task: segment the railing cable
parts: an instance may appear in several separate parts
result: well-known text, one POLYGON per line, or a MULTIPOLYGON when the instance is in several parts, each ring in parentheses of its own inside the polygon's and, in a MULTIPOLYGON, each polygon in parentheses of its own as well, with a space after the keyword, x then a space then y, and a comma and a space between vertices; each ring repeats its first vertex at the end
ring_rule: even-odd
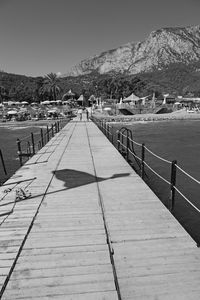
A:
POLYGON ((144 146, 147 151, 154 156, 159 159, 167 163, 171 164, 171 162, 170 161, 163 158, 153 152, 145 146, 144 146))
POLYGON ((161 179, 167 183, 167 184, 171 185, 171 183, 163 177, 153 169, 144 161, 144 164, 156 175, 161 179))
POLYGON ((174 189, 188 202, 194 209, 200 213, 200 209, 195 206, 181 191, 175 186, 174 185, 174 189))
POLYGON ((200 181, 199 181, 192 176, 188 173, 182 169, 182 168, 177 165, 177 168, 186 175, 194 181, 199 184, 200 184, 200 181))

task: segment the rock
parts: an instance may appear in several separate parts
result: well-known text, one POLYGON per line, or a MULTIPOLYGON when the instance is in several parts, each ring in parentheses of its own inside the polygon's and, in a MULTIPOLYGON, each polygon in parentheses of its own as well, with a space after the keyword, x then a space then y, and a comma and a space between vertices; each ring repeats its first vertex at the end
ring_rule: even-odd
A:
POLYGON ((114 71, 115 72, 120 72, 130 74, 136 74, 142 72, 152 71, 154 69, 160 69, 172 63, 182 62, 188 64, 188 63, 198 61, 200 58, 200 26, 166 28, 161 29, 151 32, 147 39, 141 42, 132 42, 115 49, 107 51, 88 59, 85 59, 75 66, 72 69, 69 73, 63 76, 73 76, 84 75, 96 71, 102 74, 114 71))

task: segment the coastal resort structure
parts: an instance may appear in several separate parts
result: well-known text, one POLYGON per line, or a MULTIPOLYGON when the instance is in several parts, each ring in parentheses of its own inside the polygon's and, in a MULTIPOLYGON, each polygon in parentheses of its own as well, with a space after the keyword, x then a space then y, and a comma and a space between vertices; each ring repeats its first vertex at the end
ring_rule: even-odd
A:
POLYGON ((62 101, 73 100, 75 99, 75 93, 73 93, 71 89, 68 91, 68 92, 63 95, 62 100, 62 101))
POLYGON ((138 102, 142 101, 140 98, 133 93, 131 95, 121 101, 124 103, 128 103, 132 105, 137 105, 138 102))
POLYGON ((79 106, 83 106, 84 102, 84 97, 85 96, 81 95, 80 96, 76 101, 79 106))

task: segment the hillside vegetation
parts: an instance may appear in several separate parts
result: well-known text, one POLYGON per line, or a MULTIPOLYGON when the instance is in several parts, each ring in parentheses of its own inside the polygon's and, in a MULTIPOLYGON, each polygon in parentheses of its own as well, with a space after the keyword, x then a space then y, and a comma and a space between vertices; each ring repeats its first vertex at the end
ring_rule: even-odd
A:
MULTIPOLYGON (((93 94, 96 96, 102 96, 106 98, 118 98, 125 97, 133 92, 137 95, 142 97, 150 94, 154 92, 158 95, 166 93, 174 94, 176 96, 180 95, 185 96, 191 96, 200 97, 200 61, 187 65, 180 63, 171 64, 163 70, 156 70, 149 72, 143 72, 136 75, 130 75, 114 72, 104 74, 100 74, 97 72, 93 72, 89 74, 75 77, 71 76, 62 78, 58 78, 57 84, 59 89, 56 95, 56 99, 62 99, 63 95, 70 89, 75 93, 77 98, 81 93, 87 98, 93 94)), ((53 99, 53 97, 49 90, 45 88, 45 77, 30 77, 2 72, 0 72, 0 101, 26 101, 30 102, 37 101, 43 101, 47 99, 53 99)))

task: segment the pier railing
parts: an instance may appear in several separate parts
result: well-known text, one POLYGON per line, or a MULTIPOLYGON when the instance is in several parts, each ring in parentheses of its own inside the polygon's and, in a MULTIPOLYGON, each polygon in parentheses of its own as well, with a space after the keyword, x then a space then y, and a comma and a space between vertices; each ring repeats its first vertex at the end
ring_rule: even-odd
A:
MULTIPOLYGON (((31 132, 31 134, 27 136, 22 139, 17 138, 17 151, 20 164, 21 167, 25 161, 31 157, 36 153, 49 142, 51 138, 53 138, 55 134, 59 132, 66 123, 66 119, 65 121, 60 120, 49 126, 49 125, 46 126, 46 130, 42 128, 41 128, 39 133, 35 133, 35 134, 31 132)), ((69 121, 68 119, 67 122, 69 121)))
POLYGON ((0 157, 1 167, 4 175, 7 176, 7 171, 4 158, 2 150, 0 148, 0 157))
POLYGON ((92 121, 94 122, 110 141, 114 145, 127 161, 141 177, 145 182, 148 177, 147 170, 149 170, 158 178, 162 181, 169 186, 170 195, 167 206, 170 211, 173 211, 175 206, 176 194, 181 196, 198 214, 200 210, 181 189, 182 185, 179 179, 179 184, 177 184, 178 179, 184 175, 187 178, 183 181, 186 183, 190 180, 199 186, 200 185, 200 181, 195 178, 183 169, 177 164, 177 160, 168 160, 158 155, 152 151, 143 143, 139 143, 134 140, 132 131, 128 127, 123 127, 116 131, 114 127, 106 121, 102 120, 92 117, 92 121), (157 162, 158 170, 161 162, 167 165, 167 168, 165 168, 168 172, 163 172, 160 168, 160 172, 155 170, 155 167, 150 164, 151 161, 150 156, 154 158, 157 162), (163 177, 168 173, 167 178, 163 177))

